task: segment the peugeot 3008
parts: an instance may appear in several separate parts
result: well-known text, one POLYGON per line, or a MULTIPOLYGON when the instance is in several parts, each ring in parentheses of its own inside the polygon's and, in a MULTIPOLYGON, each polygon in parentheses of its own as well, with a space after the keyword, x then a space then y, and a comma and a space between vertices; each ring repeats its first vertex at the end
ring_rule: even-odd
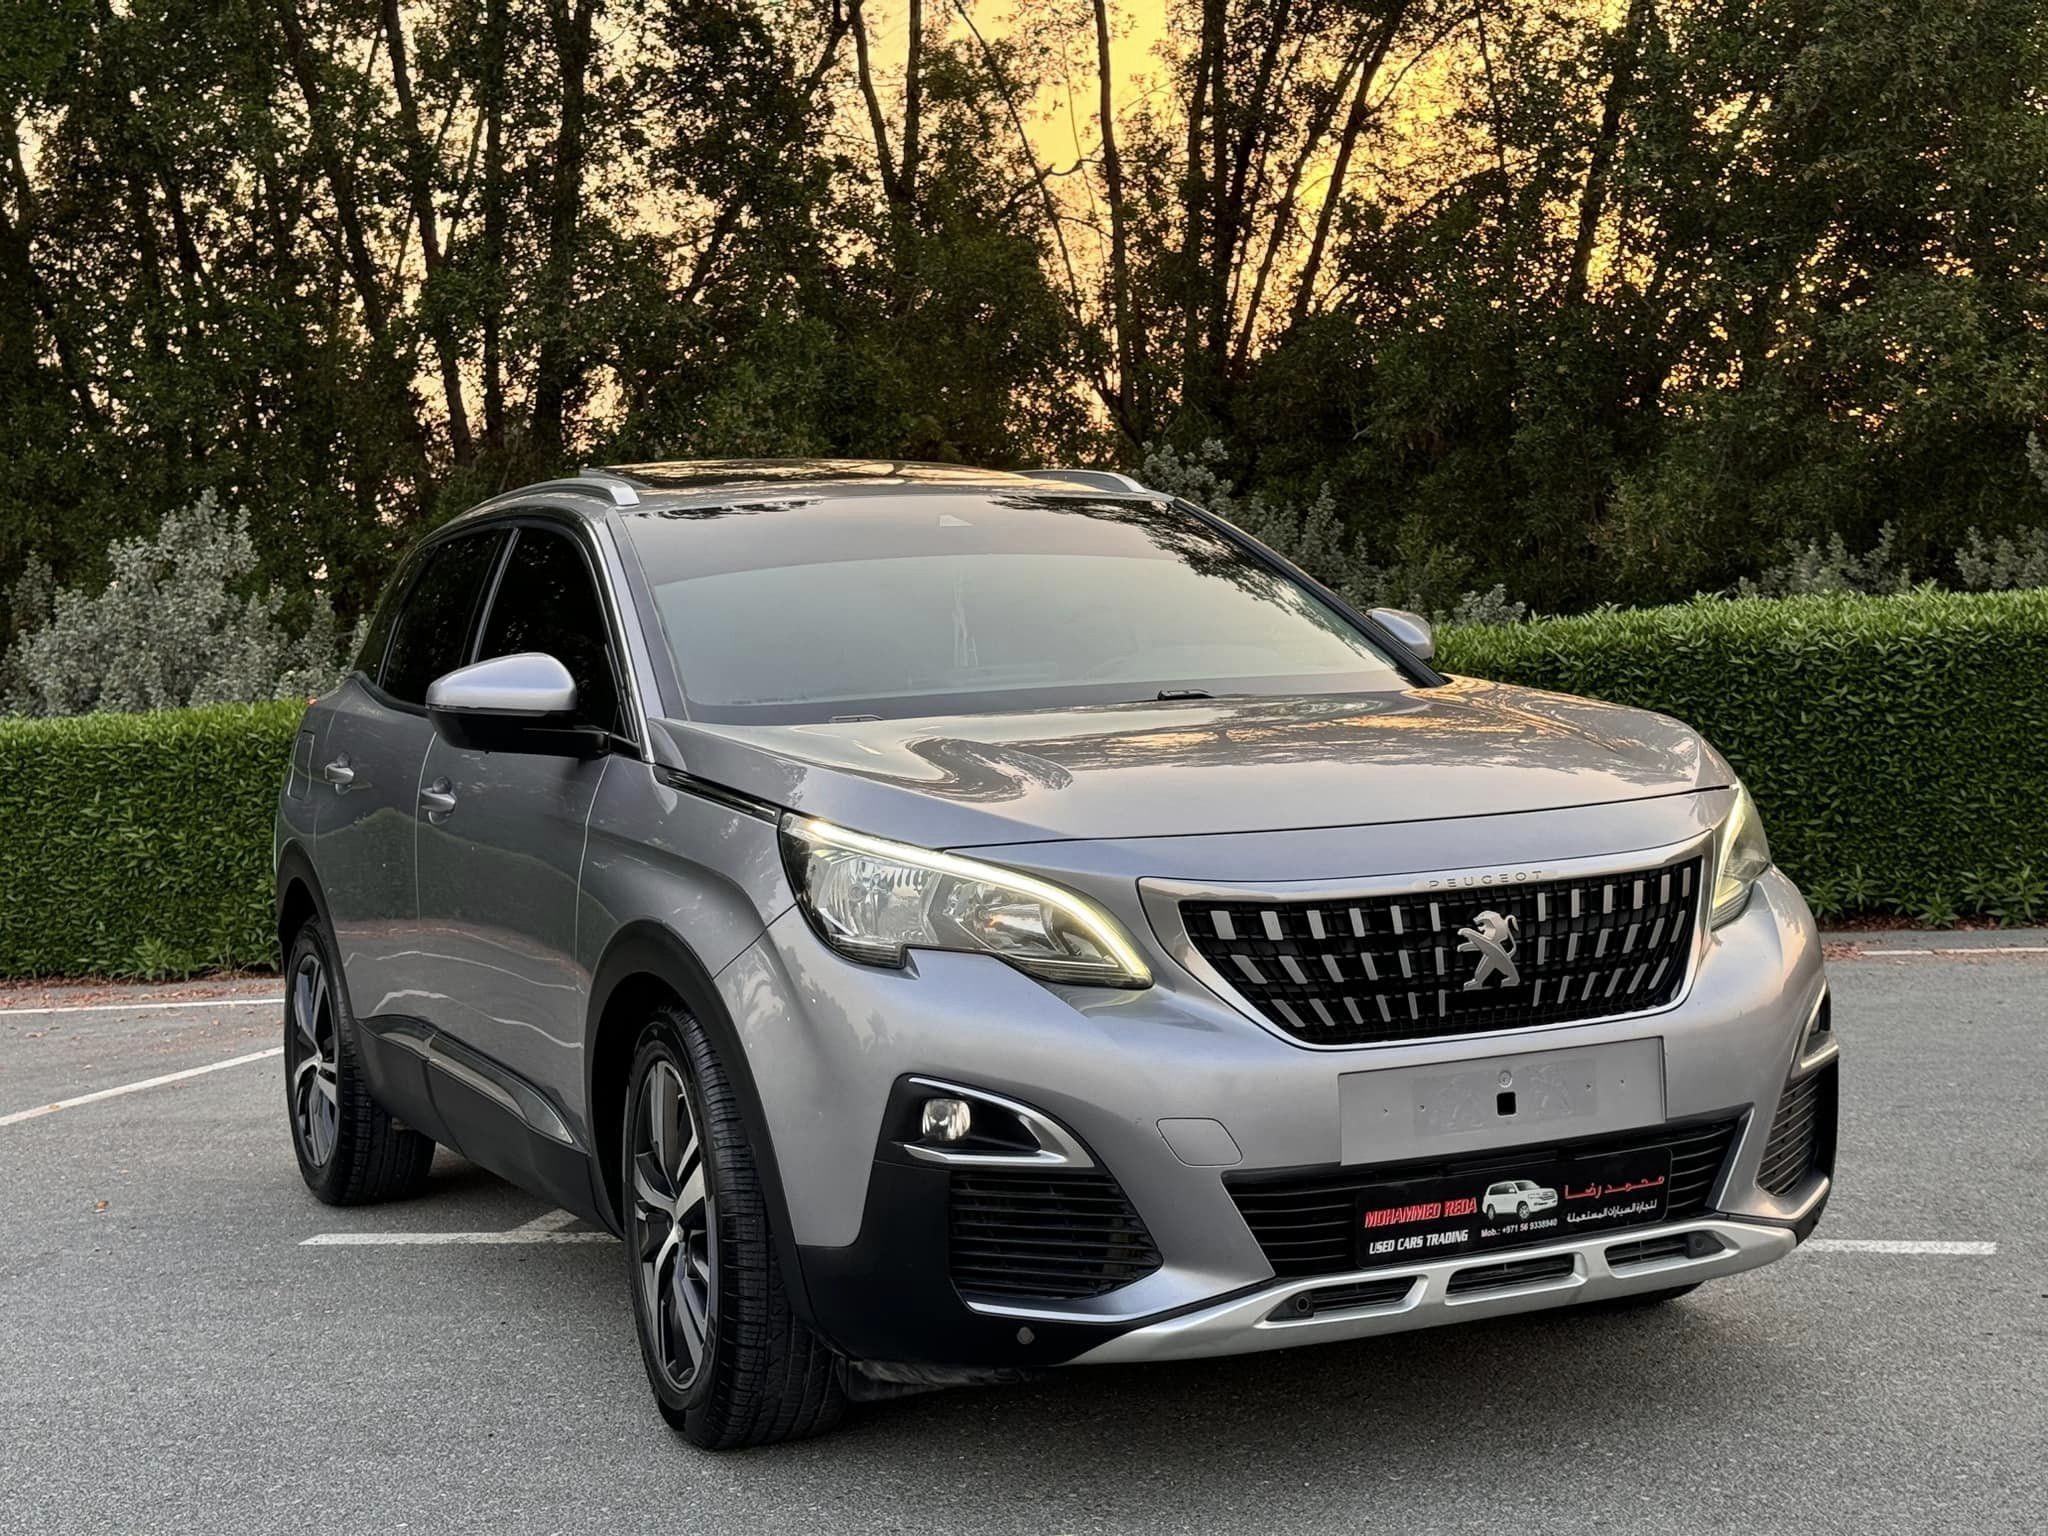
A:
POLYGON ((285 1105, 304 1181, 341 1205, 419 1192, 439 1143, 622 1238, 626 1290, 659 1409, 692 1442, 721 1448, 817 1433, 851 1400, 1079 1363, 1177 1359, 1280 1348, 1570 1305, 1652 1302, 1789 1254, 1817 1223, 1832 1181, 1837 1055, 1816 929, 1728 763, 1685 725, 1650 713, 1437 673, 1427 624, 1391 609, 1364 613, 1217 517, 1112 474, 848 462, 633 465, 501 495, 434 532, 404 559, 348 678, 304 717, 277 818, 277 917, 287 973, 285 1105), (1480 1209, 1507 1183, 1556 1192, 1555 1203, 1480 1209))

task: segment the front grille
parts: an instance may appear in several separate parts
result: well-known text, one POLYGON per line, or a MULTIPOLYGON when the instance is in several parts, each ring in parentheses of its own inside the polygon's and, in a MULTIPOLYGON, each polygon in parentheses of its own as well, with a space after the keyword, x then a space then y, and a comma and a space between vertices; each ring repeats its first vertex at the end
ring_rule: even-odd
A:
POLYGON ((1576 1271, 1575 1259, 1569 1254, 1559 1254, 1536 1259, 1518 1260, 1463 1269, 1453 1274, 1447 1286, 1447 1294, 1454 1295, 1512 1286, 1570 1275, 1576 1271))
POLYGON ((1837 1094, 1836 1063, 1832 1063, 1788 1085, 1782 1094, 1758 1171, 1757 1185, 1774 1195, 1786 1198, 1826 1159, 1832 1161, 1837 1094))
POLYGON ((1318 1045, 1350 1045, 1516 1029, 1654 1009, 1672 1002, 1683 984, 1696 927, 1703 862, 1693 859, 1625 874, 1477 890, 1288 902, 1183 901, 1180 915, 1194 948, 1265 1018, 1294 1038, 1318 1045), (1490 965, 1489 943, 1510 963, 1511 971, 1490 965))
MULTIPOLYGON (((1274 1176, 1251 1174, 1226 1176, 1227 1188, 1278 1277, 1286 1278, 1345 1272, 1361 1268, 1356 1251, 1356 1201, 1365 1186, 1401 1179, 1478 1174, 1521 1164, 1550 1149, 1539 1147, 1487 1153, 1445 1162, 1386 1164, 1274 1176)), ((1579 1156, 1667 1147, 1671 1155, 1665 1220, 1682 1220, 1705 1212, 1735 1133, 1735 1121, 1672 1125, 1653 1132, 1637 1131, 1570 1144, 1569 1150, 1579 1156)))
POLYGON ((1099 1170, 956 1169, 950 1179, 949 1249, 952 1278, 960 1293, 1011 1300, 1019 1298, 1070 1300, 1097 1296, 1150 1274, 1162 1262, 1149 1233, 1114 1178, 1099 1170))

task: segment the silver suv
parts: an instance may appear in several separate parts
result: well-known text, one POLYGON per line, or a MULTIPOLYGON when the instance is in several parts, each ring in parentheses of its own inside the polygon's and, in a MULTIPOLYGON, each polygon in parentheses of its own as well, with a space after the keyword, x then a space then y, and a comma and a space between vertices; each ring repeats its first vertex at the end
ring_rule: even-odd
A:
POLYGON ((664 1416, 699 1445, 736 1447, 819 1432, 852 1400, 1075 1363, 1174 1359, 1280 1348, 1573 1304, 1655 1301, 1789 1254, 1820 1218, 1835 1157, 1836 1053, 1817 933, 1733 772, 1698 735, 1664 716, 1436 673, 1428 625, 1407 613, 1359 611, 1220 519, 1117 476, 834 461, 659 464, 596 472, 498 497, 436 531, 406 558, 347 680, 306 714, 280 801, 276 846, 289 1118, 305 1182, 332 1204, 418 1193, 438 1142, 618 1235, 647 1372, 664 1416))

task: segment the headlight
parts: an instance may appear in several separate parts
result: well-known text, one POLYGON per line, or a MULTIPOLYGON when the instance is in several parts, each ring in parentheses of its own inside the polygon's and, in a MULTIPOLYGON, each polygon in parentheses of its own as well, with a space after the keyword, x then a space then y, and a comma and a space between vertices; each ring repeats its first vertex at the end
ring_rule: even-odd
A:
POLYGON ((1746 788, 1737 785, 1735 804, 1716 835, 1716 877, 1711 922, 1715 928, 1741 915, 1756 881, 1773 863, 1768 843, 1754 804, 1746 788))
POLYGON ((859 834, 816 819, 786 816, 782 828, 785 859, 801 905, 820 938, 843 955, 872 964, 901 966, 909 949, 920 948, 991 954, 1043 980, 1134 988, 1150 986, 1149 970, 1112 917, 1078 895, 1024 874, 953 855, 859 834))

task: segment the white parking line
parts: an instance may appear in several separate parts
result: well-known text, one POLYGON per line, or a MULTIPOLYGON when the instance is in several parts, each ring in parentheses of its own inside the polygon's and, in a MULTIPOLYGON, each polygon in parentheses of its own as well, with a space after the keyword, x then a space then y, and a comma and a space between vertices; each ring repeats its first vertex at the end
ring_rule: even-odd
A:
POLYGON ((1865 946, 1851 941, 1833 941, 1851 943, 1854 947, 1854 953, 1843 958, 1932 957, 2022 955, 2048 954, 2048 946, 1960 946, 1936 948, 1890 948, 1865 946))
POLYGON ((1918 1256, 1992 1256, 1998 1252, 1998 1243, 1986 1241, 1923 1241, 1835 1239, 1812 1239, 1802 1246, 1807 1250, 1827 1252, 1860 1253, 1918 1256))
POLYGON ((608 1232, 589 1230, 536 1230, 530 1225, 508 1231, 496 1232, 334 1232, 316 1234, 302 1241, 299 1246, 406 1246, 483 1245, 506 1246, 580 1244, 615 1241, 608 1232))
POLYGON ((284 1001, 283 995, 248 999, 240 997, 158 1002, 139 1000, 133 1003, 0 1008, 0 1017, 100 1012, 152 1012, 162 1010, 251 1006, 280 1007, 284 1001))
POLYGON ((64 1110, 134 1093, 238 1066, 282 1056, 283 1046, 277 1046, 265 1050, 106 1089, 0 1116, 1 1128, 64 1110))
POLYGON ((531 1233, 536 1234, 560 1231, 573 1225, 577 1219, 573 1214, 565 1210, 558 1209, 542 1215, 513 1230, 518 1233, 531 1233))

